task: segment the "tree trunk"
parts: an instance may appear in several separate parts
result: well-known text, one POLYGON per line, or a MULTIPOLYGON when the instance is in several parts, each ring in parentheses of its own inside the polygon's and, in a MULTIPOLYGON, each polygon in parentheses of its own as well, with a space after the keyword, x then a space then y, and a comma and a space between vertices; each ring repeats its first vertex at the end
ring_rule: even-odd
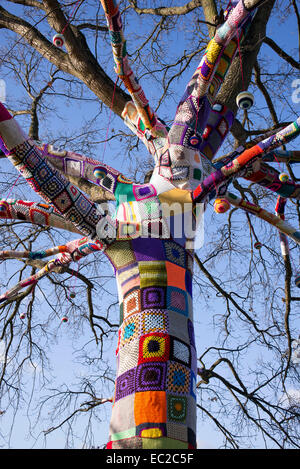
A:
POLYGON ((114 401, 110 426, 110 440, 107 447, 114 449, 134 448, 147 449, 176 448, 196 448, 196 353, 194 337, 192 295, 193 253, 184 248, 183 244, 167 239, 138 238, 130 241, 119 242, 106 251, 115 269, 119 295, 120 309, 120 325, 117 352, 117 374, 114 401))

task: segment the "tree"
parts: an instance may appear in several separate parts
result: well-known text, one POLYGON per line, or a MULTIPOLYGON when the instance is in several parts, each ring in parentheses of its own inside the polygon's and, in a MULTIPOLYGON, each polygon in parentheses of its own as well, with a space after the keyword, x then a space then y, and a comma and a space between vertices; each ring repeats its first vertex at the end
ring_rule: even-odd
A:
MULTIPOLYGON (((26 37, 27 42, 59 69, 81 80, 132 129, 155 159, 149 183, 136 184, 106 164, 73 152, 57 151, 38 142, 37 109, 40 100, 59 74, 57 70, 51 74, 51 80, 37 93, 32 93, 28 79, 26 84, 32 98, 30 140, 26 139, 3 106, 1 130, 4 152, 35 190, 48 204, 2 200, 2 218, 26 220, 47 226, 62 227, 86 237, 46 250, 3 251, 2 256, 28 259, 33 269, 32 276, 21 281, 1 297, 7 312, 3 320, 2 338, 8 338, 5 358, 9 354, 12 324, 24 295, 17 293, 26 286, 33 296, 38 279, 53 272, 73 274, 84 282, 89 293, 93 290, 90 280, 70 269, 70 263, 101 250, 111 261, 117 278, 121 311, 118 347, 118 367, 108 448, 140 447, 147 448, 196 447, 196 375, 201 376, 200 386, 215 380, 233 395, 241 410, 241 415, 257 426, 264 436, 279 446, 297 446, 297 408, 283 406, 282 395, 276 404, 265 399, 264 391, 280 379, 284 390, 287 378, 296 372, 292 362, 292 337, 290 329, 291 304, 295 299, 291 294, 291 262, 287 247, 287 236, 298 244, 300 234, 283 220, 286 198, 297 199, 299 189, 293 173, 289 182, 266 162, 287 162, 299 160, 299 153, 275 150, 297 136, 299 131, 299 119, 292 124, 280 122, 263 80, 257 58, 268 19, 274 3, 270 0, 255 11, 260 2, 249 0, 217 17, 213 2, 203 2, 204 15, 213 38, 177 109, 175 121, 169 126, 153 112, 130 67, 118 9, 112 2, 103 3, 109 27, 117 73, 130 95, 123 92, 105 73, 92 53, 81 31, 86 28, 99 31, 99 23, 75 26, 65 17, 58 2, 46 0, 42 2, 16 2, 45 12, 48 22, 58 33, 63 32, 67 53, 53 47, 36 27, 1 8, 0 25, 26 37), (228 224, 207 260, 202 262, 193 249, 195 225, 208 201, 220 196, 215 210, 223 211, 231 205, 245 210, 252 240, 257 238, 250 213, 279 228, 284 249, 285 300, 284 341, 281 336, 282 319, 277 318, 277 297, 272 300, 272 325, 257 320, 244 306, 254 301, 256 287, 251 266, 243 280, 248 291, 227 292, 221 282, 204 265, 218 254, 223 255, 227 241, 234 242, 231 232, 235 208, 230 211, 228 224), (201 366, 197 366, 191 304, 193 259, 213 287, 226 300, 227 312, 222 318, 227 338, 219 344, 215 361, 208 367, 210 347, 198 358, 201 366), (235 100, 238 90, 247 88, 254 66, 256 83, 266 99, 273 122, 267 132, 246 130, 234 117, 237 107, 235 100), (244 349, 250 351, 252 340, 281 355, 280 366, 272 366, 271 374, 265 378, 263 368, 256 375, 257 384, 251 392, 246 378, 235 370, 244 349), (232 307, 247 329, 248 337, 237 346, 230 343, 232 307), (240 146, 228 155, 210 164, 230 130, 240 146), (279 195, 275 216, 257 206, 266 189, 279 195), (93 200, 96 193, 97 200, 117 199, 116 219, 109 216, 109 206, 98 207, 93 200), (236 382, 214 371, 222 365, 227 365, 236 382), (241 199, 227 191, 230 181, 241 194, 241 199), (236 179, 240 175, 251 184, 244 188, 236 179), (263 136, 249 144, 245 139, 257 133, 263 136), (40 260, 58 253, 56 259, 44 264, 40 260), (255 206, 245 199, 248 193, 257 202, 255 206), (283 358, 281 340, 288 343, 283 358), (263 194, 252 186, 257 182, 263 189, 263 194), (253 408, 259 417, 253 418, 253 408)), ((184 9, 159 8, 154 11, 140 10, 133 1, 131 7, 139 13, 155 13, 163 18, 158 28, 165 26, 166 16, 185 13, 199 6, 197 2, 190 2, 184 9)), ((208 406, 200 403, 198 407, 214 421, 232 447, 239 446, 237 437, 221 423, 208 406)), ((89 302, 92 329, 99 341, 96 327, 101 329, 100 338, 107 333, 94 320, 96 316, 89 302)), ((260 275, 265 293, 271 284, 264 281, 267 261, 262 258, 260 275)), ((89 384, 88 388, 93 398, 85 410, 103 403, 89 384)), ((9 362, 4 359, 3 384, 12 391, 14 387, 4 378, 9 362)), ((114 326, 108 317, 101 318, 109 327, 114 326)), ((210 399, 219 399, 217 387, 212 387, 216 395, 210 399)), ((167 94, 169 83, 165 86, 162 98, 167 94)), ((291 64, 291 57, 285 54, 284 58, 291 64)), ((222 400, 222 411, 226 410, 226 402, 222 400)), ((250 121, 246 112, 244 124, 250 121)), ((229 243, 230 255, 235 251, 229 243)), ((180 64, 190 60, 183 57, 180 64)))

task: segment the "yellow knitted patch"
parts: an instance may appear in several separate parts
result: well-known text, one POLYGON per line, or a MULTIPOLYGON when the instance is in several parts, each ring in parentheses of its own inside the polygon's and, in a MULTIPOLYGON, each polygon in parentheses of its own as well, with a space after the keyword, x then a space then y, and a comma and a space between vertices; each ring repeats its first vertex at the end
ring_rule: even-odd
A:
POLYGON ((146 262, 140 262, 138 263, 140 275, 140 282, 141 288, 152 286, 167 286, 167 274, 165 265, 165 261, 148 261, 146 262))
POLYGON ((208 45, 207 52, 207 60, 211 63, 215 63, 219 55, 221 50, 222 50, 222 46, 217 43, 213 38, 208 45))
POLYGON ((153 336, 151 335, 144 340, 143 347, 143 357, 146 358, 153 358, 162 357, 165 353, 165 340, 163 337, 153 336), (157 342, 158 346, 158 350, 156 351, 150 352, 148 348, 149 344, 149 342, 155 342, 153 341, 157 342))
POLYGON ((141 433, 141 437, 151 438, 155 438, 163 436, 162 430, 159 428, 151 428, 149 429, 144 429, 141 433))

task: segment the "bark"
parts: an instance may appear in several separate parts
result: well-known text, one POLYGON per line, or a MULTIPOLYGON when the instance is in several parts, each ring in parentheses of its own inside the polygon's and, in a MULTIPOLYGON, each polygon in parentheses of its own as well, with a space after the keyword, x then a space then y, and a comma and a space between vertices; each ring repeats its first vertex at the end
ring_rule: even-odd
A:
MULTIPOLYGON (((50 62, 65 73, 73 75, 80 80, 107 106, 113 110, 113 112, 120 116, 125 106, 126 102, 130 99, 127 94, 117 87, 113 98, 115 84, 102 68, 99 64, 90 50, 84 36, 78 29, 73 26, 69 26, 66 30, 64 34, 66 41, 67 53, 57 48, 35 27, 26 21, 10 13, 0 6, 0 28, 6 28, 16 33, 50 62)), ((44 8, 49 20, 49 24, 58 32, 62 30, 66 24, 67 20, 64 16, 57 1, 50 0, 44 3, 44 8)))
POLYGON ((263 41, 266 35, 266 27, 270 17, 275 0, 270 0, 259 8, 245 40, 241 46, 242 66, 242 71, 240 64, 240 56, 238 54, 233 63, 223 84, 222 88, 217 96, 217 101, 228 106, 235 114, 237 110, 236 97, 239 92, 248 88, 256 61, 263 41))
POLYGON ((139 14, 147 14, 163 16, 170 16, 174 15, 178 16, 187 14, 197 8, 202 5, 202 0, 192 0, 184 5, 176 7, 168 7, 146 8, 138 8, 136 0, 131 0, 129 3, 135 11, 139 14))
MULTIPOLYGON (((130 99, 129 95, 117 86, 114 94, 114 83, 101 67, 90 50, 84 36, 79 29, 73 26, 68 27, 64 33, 66 44, 67 53, 53 46, 51 42, 41 34, 39 30, 26 21, 10 13, 0 6, 0 28, 6 28, 12 30, 24 39, 42 55, 59 69, 78 78, 107 106, 120 117, 126 104, 130 99)), ((237 107, 235 101, 236 95, 243 87, 248 88, 253 68, 262 43, 265 37, 266 26, 275 0, 270 0, 261 6, 242 49, 243 53, 243 67, 244 84, 241 76, 239 56, 235 59, 219 94, 217 98, 218 102, 227 106, 236 113, 237 107)), ((43 7, 51 27, 58 32, 63 29, 67 21, 60 7, 59 3, 55 0, 44 0, 43 7)), ((211 36, 215 29, 212 25, 218 13, 214 0, 203 0, 201 3, 211 36)), ((199 2, 196 0, 186 5, 182 11, 175 11, 167 14, 184 14, 199 6, 199 2)), ((155 12, 155 14, 161 14, 161 11, 155 12)), ((235 132, 235 123, 233 130, 235 132)))
POLYGON ((217 17, 218 13, 215 1, 213 0, 202 0, 201 3, 205 18, 208 24, 208 30, 211 37, 214 35, 215 31, 215 27, 210 25, 212 24, 210 23, 214 23, 215 18, 217 17))

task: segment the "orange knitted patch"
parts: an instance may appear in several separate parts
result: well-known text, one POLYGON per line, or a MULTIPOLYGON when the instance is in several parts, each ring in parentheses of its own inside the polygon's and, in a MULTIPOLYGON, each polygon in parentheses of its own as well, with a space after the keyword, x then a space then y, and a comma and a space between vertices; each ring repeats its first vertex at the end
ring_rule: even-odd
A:
POLYGON ((261 154, 264 151, 257 145, 254 146, 244 151, 237 159, 238 162, 241 166, 249 161, 257 155, 261 154))
POLYGON ((143 392, 139 392, 135 394, 134 409, 135 424, 138 425, 147 422, 158 423, 162 423, 166 422, 167 415, 166 406, 166 393, 163 391, 147 391, 143 392))
POLYGON ((168 261, 165 262, 167 273, 167 282, 168 286, 171 286, 176 287, 183 290, 186 290, 185 279, 185 274, 186 272, 184 268, 177 265, 168 261))

